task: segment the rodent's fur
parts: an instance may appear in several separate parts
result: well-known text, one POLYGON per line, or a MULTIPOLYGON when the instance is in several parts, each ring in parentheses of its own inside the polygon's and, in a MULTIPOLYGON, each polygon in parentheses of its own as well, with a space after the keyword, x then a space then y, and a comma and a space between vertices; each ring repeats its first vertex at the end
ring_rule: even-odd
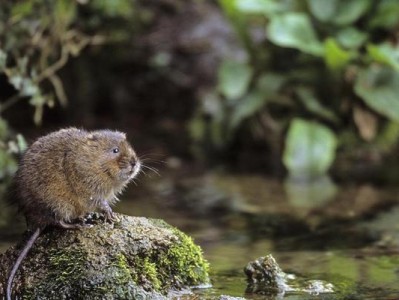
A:
POLYGON ((126 140, 125 134, 117 131, 101 130, 90 132, 75 128, 68 128, 51 133, 36 140, 27 150, 22 158, 17 172, 14 178, 14 185, 17 205, 25 215, 28 227, 34 230, 34 234, 22 251, 10 273, 7 288, 7 299, 11 299, 11 289, 13 278, 20 264, 42 230, 49 225, 60 226, 64 228, 80 228, 86 225, 72 222, 82 218, 87 213, 98 209, 104 212, 107 219, 114 221, 113 213, 110 206, 118 200, 117 196, 127 184, 131 180, 139 173, 141 164, 134 150, 126 140))

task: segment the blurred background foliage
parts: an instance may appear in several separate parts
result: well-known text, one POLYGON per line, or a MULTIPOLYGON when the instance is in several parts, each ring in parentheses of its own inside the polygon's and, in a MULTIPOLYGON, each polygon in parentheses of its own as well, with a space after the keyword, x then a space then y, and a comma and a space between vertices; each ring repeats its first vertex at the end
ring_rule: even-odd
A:
POLYGON ((222 153, 233 142, 237 134, 249 134, 269 145, 277 153, 282 154, 284 163, 292 176, 317 176, 325 172, 334 161, 337 145, 342 149, 351 149, 367 142, 383 154, 395 149, 399 132, 398 59, 397 35, 399 14, 399 1, 344 0, 321 1, 315 0, 289 0, 285 1, 263 0, 219 0, 220 6, 227 16, 243 46, 246 54, 239 60, 225 59, 219 69, 217 87, 204 97, 203 103, 194 125, 195 138, 201 141, 208 138, 222 153))
POLYGON ((25 0, 2 2, 0 13, 0 166, 3 176, 16 170, 13 154, 24 150, 25 140, 14 132, 24 131, 32 124, 54 127, 69 125, 92 127, 116 127, 131 132, 145 147, 158 147, 168 154, 188 159, 197 159, 211 165, 225 164, 240 169, 280 174, 287 170, 292 177, 313 178, 325 174, 333 164, 348 169, 358 161, 378 164, 395 156, 399 132, 399 57, 398 44, 399 2, 395 0, 247 0, 191 1, 175 0, 149 1, 119 0, 114 1, 98 0, 25 0))

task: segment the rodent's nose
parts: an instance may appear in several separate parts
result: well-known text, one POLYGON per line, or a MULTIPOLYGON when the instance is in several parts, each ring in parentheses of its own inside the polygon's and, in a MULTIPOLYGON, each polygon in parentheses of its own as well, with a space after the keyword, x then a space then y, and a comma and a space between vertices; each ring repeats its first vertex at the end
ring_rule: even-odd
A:
POLYGON ((139 161, 135 159, 136 160, 131 160, 130 163, 131 167, 134 168, 141 163, 139 161))
POLYGON ((141 165, 140 161, 136 159, 137 160, 132 160, 130 163, 131 167, 131 171, 134 177, 137 173, 138 173, 141 167, 141 165))

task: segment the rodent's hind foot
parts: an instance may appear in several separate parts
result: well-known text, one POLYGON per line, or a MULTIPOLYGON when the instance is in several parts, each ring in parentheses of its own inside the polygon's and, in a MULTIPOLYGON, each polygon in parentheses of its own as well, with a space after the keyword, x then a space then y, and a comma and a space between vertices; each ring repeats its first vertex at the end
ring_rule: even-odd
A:
POLYGON ((67 223, 63 220, 60 220, 57 225, 61 227, 61 228, 68 229, 76 229, 89 228, 94 226, 90 224, 80 223, 67 223))

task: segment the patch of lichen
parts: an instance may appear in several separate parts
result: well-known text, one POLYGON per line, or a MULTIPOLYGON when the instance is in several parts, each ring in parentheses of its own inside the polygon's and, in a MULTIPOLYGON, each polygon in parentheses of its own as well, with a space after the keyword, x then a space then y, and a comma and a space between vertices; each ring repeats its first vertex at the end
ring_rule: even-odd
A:
POLYGON ((67 299, 103 299, 109 297, 119 299, 134 299, 143 295, 143 291, 135 285, 126 256, 121 253, 115 255, 108 265, 102 266, 102 272, 87 274, 88 270, 95 267, 86 268, 89 262, 89 255, 74 249, 54 251, 49 255, 49 272, 45 279, 40 282, 36 287, 23 293, 23 299, 58 299, 59 295, 63 295, 67 299), (56 291, 56 295, 51 295, 51 291, 56 291))
POLYGON ((73 296, 70 291, 79 291, 79 282, 84 279, 85 269, 85 263, 87 259, 87 254, 78 249, 62 249, 60 250, 56 250, 50 251, 47 258, 48 260, 48 269, 46 277, 38 282, 33 286, 29 287, 26 291, 23 291, 23 299, 41 298, 44 294, 47 299, 52 299, 48 297, 50 291, 57 291, 57 294, 68 295, 73 296))
POLYGON ((134 284, 127 259, 125 255, 121 253, 118 253, 110 258, 109 264, 102 266, 102 271, 88 283, 83 291, 87 294, 86 299, 103 299, 107 298, 118 299, 135 299, 136 291, 137 288, 134 284))

